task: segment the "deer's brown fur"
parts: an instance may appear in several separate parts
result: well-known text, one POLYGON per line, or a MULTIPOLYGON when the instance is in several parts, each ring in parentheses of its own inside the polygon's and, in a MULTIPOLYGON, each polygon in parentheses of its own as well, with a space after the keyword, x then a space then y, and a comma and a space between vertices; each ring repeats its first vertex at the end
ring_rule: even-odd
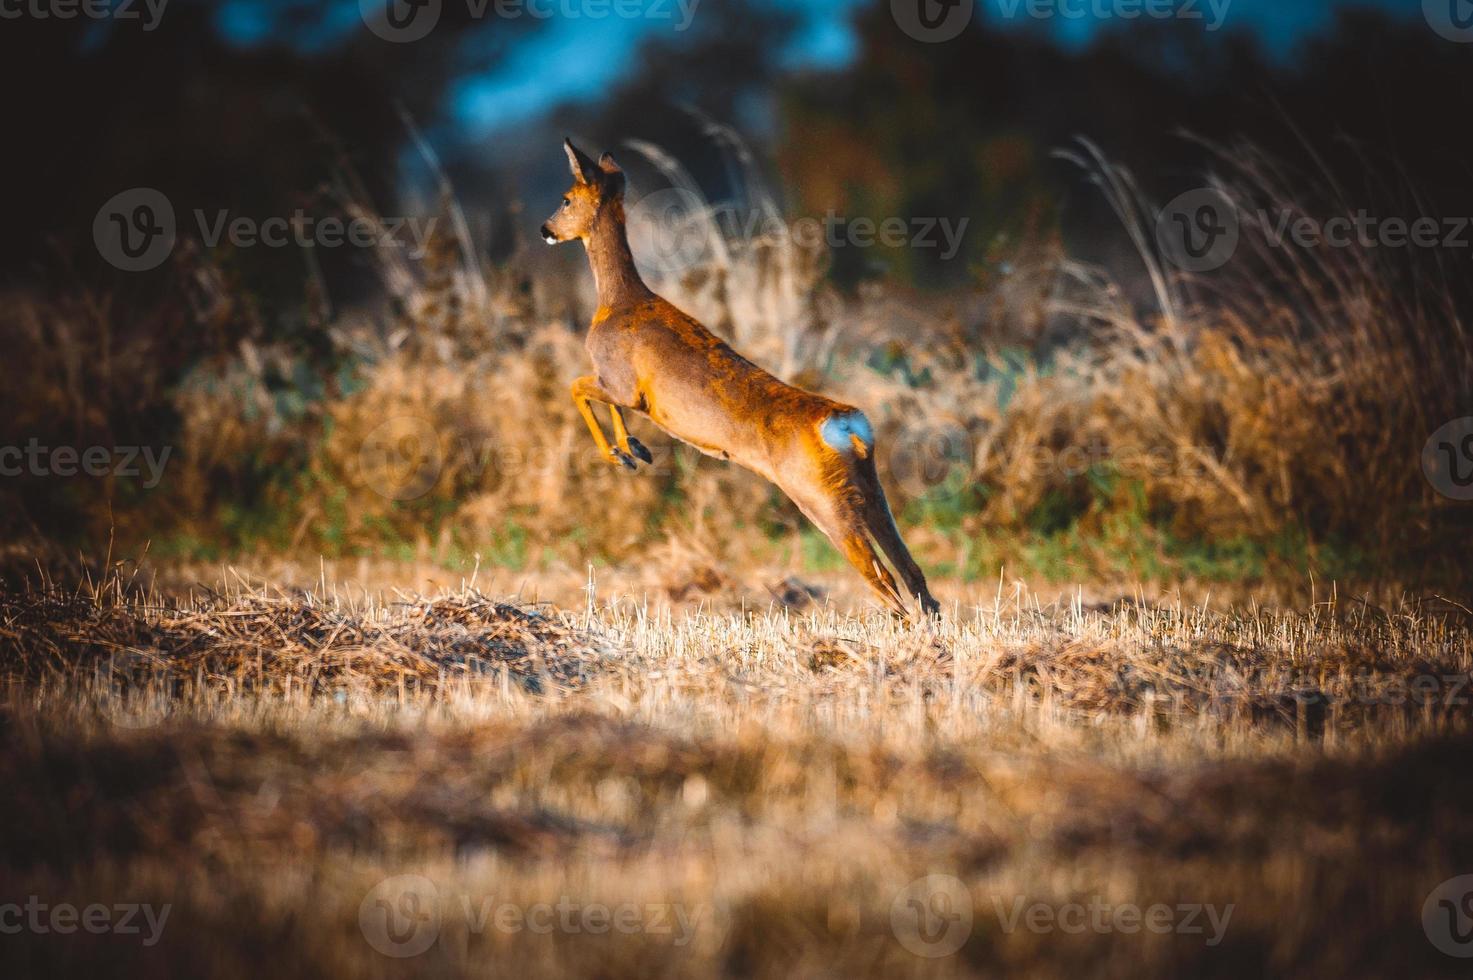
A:
POLYGON ((652 292, 638 273, 627 240, 623 202, 624 176, 607 153, 596 163, 568 142, 564 143, 575 182, 560 207, 541 229, 549 244, 577 239, 584 243, 594 275, 599 303, 586 342, 596 373, 574 380, 571 393, 598 447, 611 462, 634 469, 636 457, 651 462, 649 451, 627 433, 622 413, 626 409, 642 412, 665 431, 710 455, 740 464, 779 486, 848 559, 894 612, 906 614, 901 592, 871 544, 870 536, 889 557, 909 593, 927 614, 940 609, 896 528, 875 468, 872 430, 860 410, 787 384, 746 359, 687 314, 652 292), (593 401, 610 405, 616 439, 611 446, 593 412, 593 401))

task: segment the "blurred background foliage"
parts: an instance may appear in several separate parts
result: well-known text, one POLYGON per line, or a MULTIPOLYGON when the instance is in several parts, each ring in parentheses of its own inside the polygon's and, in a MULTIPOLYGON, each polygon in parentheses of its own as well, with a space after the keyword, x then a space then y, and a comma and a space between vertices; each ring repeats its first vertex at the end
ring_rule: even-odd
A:
POLYGON ((1260 578, 1310 569, 1367 577, 1459 569, 1468 512, 1430 491, 1418 466, 1427 433, 1473 408, 1466 316, 1468 248, 1243 255, 1219 274, 1179 277, 1130 235, 1150 230, 1151 207, 1212 178, 1246 209, 1271 205, 1311 214, 1473 215, 1469 135, 1473 47, 1447 42, 1396 6, 1330 5, 1292 30, 1277 8, 1245 3, 1220 33, 1188 21, 1103 23, 1077 38, 1046 24, 1004 24, 986 3, 957 40, 922 45, 897 29, 886 4, 700 2, 685 32, 659 25, 485 17, 447 1, 437 29, 419 43, 390 44, 363 28, 356 4, 172 2, 157 29, 81 19, 8 22, 0 40, 9 125, 0 332, 13 373, 0 396, 0 445, 172 446, 167 479, 150 491, 127 479, 8 477, 0 485, 8 533, 76 545, 107 537, 205 557, 253 549, 429 555, 453 563, 475 553, 512 566, 692 550, 719 564, 797 539, 813 563, 831 561, 789 505, 749 476, 660 446, 668 464, 638 479, 593 462, 565 384, 585 368, 580 336, 594 305, 581 252, 542 249, 534 230, 566 186, 561 134, 622 156, 634 196, 685 180, 721 213, 967 219, 961 251, 732 241, 713 260, 657 285, 774 371, 866 407, 887 439, 917 452, 889 460, 891 492, 928 561, 956 575, 989 577, 1008 562, 1063 579, 1084 574, 1260 578), (193 233, 195 208, 241 215, 438 216, 425 256, 390 249, 209 247, 193 233), (179 214, 180 244, 160 269, 135 275, 108 267, 90 241, 98 206, 135 185, 163 190, 179 214), (364 455, 388 421, 427 422, 435 476, 421 494, 386 494, 364 455))

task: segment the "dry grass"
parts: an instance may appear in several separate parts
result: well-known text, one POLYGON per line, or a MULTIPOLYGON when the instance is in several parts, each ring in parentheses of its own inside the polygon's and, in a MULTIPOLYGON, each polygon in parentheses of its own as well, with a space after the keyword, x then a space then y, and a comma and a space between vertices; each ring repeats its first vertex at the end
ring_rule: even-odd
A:
POLYGON ((974 596, 935 627, 917 628, 832 607, 808 613, 690 614, 624 601, 572 613, 491 599, 473 590, 386 597, 227 587, 192 594, 132 591, 115 581, 100 589, 9 591, 0 603, 5 699, 0 770, 13 798, 0 814, 0 857, 8 894, 58 902, 172 904, 161 938, 24 932, 0 945, 7 975, 251 975, 269 948, 274 975, 607 976, 1094 975, 1452 973, 1420 929, 1422 900, 1438 882, 1467 870, 1470 788, 1459 776, 1469 748, 1473 636, 1465 619, 1417 607, 1330 601, 1300 611, 1128 603, 1043 605, 1031 594, 974 596), (1165 934, 1003 928, 1015 905, 1089 903, 1233 906, 1224 928, 1165 934), (966 943, 949 956, 917 957, 892 925, 892 902, 909 883, 933 872, 958 878, 975 915, 966 943), (382 908, 413 912, 401 874, 428 879, 435 916, 392 920, 434 943, 412 957, 385 956, 382 908), (547 934, 497 924, 498 909, 572 908, 547 934), (596 904, 625 910, 632 931, 588 929, 581 915, 596 904))
MULTIPOLYGON (((120 549, 171 534, 282 567, 249 586, 181 563, 140 588, 107 574, 96 587, 17 586, 36 566, 25 545, 0 548, 0 775, 11 796, 0 812, 0 928, 8 901, 169 904, 161 939, 35 929, 0 934, 0 974, 241 977, 322 975, 728 976, 1452 974, 1421 928, 1422 901, 1439 882, 1473 868, 1467 779, 1473 640, 1466 605, 1390 595, 1404 568, 1379 566, 1375 590, 1351 601, 1299 574, 1284 582, 1194 583, 1170 566, 1152 582, 1045 601, 1022 585, 979 589, 963 574, 935 575, 948 617, 917 628, 866 612, 855 575, 807 568, 795 513, 759 481, 637 428, 659 464, 635 477, 596 461, 566 386, 582 370, 588 283, 489 267, 467 241, 435 241, 423 266, 386 253, 382 274, 394 311, 318 324, 332 346, 311 363, 289 345, 201 340, 164 371, 153 334, 117 330, 104 301, 17 300, 0 321, 21 354, 56 350, 0 406, 22 428, 50 411, 52 443, 177 437, 175 460, 157 493, 140 499, 103 487, 22 481, 17 522, 32 538, 72 520, 117 530, 120 549), (1007 926, 1031 902, 1058 913, 1081 906, 1209 906, 1232 917, 1208 932, 1007 926), (948 956, 917 956, 908 887, 930 873, 955 877, 946 913, 973 912, 965 943, 948 956), (564 904, 634 910, 633 931, 559 922, 547 933, 508 927, 496 915, 564 904), (473 574, 484 554, 492 584, 416 594, 362 588, 473 574), (385 924, 435 941, 399 958, 385 924), (95 337, 116 356, 78 362, 74 337, 95 337), (560 606, 499 596, 541 586, 560 606), (604 585, 578 596, 594 558, 604 585), (338 556, 304 570, 290 556, 338 556)), ((1054 323, 1063 339, 1018 355, 980 325, 879 287, 841 298, 823 284, 823 256, 768 242, 713 242, 713 260, 662 286, 773 370, 867 409, 879 430, 883 479, 924 566, 986 576, 1027 574, 994 542, 1058 519, 1106 552, 1155 547, 1163 530, 1206 543, 1304 533, 1313 545, 1341 537, 1404 561, 1454 554, 1456 511, 1439 502, 1414 463, 1429 429, 1464 411, 1473 356, 1444 283, 1405 280, 1370 254, 1263 255, 1215 281, 1233 302, 1141 255, 1160 302, 1146 310, 1094 270, 1063 259, 1046 309, 1016 311, 1010 322, 1054 323)), ((1094 160, 1135 237, 1147 240, 1127 179, 1094 160)), ((1226 193, 1284 199, 1250 156, 1226 193)), ((188 315, 166 296, 178 319, 231 318, 224 279, 195 274, 220 303, 188 315)), ((1427 582, 1459 586, 1430 560, 1427 582)))
MULTIPOLYGON (((710 216, 708 258, 678 275, 658 276, 658 287, 782 375, 866 409, 878 427, 882 478, 925 563, 959 560, 984 577, 1027 558, 1013 552, 955 555, 959 542, 986 552, 994 540, 1063 524, 1099 539, 1128 527, 1198 543, 1298 541, 1342 545, 1416 569, 1429 554, 1450 565, 1444 544, 1460 519, 1412 464, 1431 430, 1466 412, 1473 353, 1437 258, 1389 257, 1371 249, 1267 248, 1255 212, 1337 214, 1338 201, 1296 204, 1272 166, 1245 148, 1225 157, 1222 191, 1243 213, 1245 242, 1233 264, 1207 278, 1177 274, 1152 247, 1154 208, 1093 148, 1082 160, 1108 194, 1141 252, 1142 280, 1155 285, 1152 303, 1079 262, 1059 261, 1048 299, 1016 316, 1050 324, 1050 339, 1010 337, 995 323, 960 322, 956 306, 987 308, 1011 287, 1007 282, 928 304, 880 285, 841 297, 821 278, 825 260, 781 238, 735 238, 710 216), (947 526, 923 518, 941 508, 947 526)), ((478 552, 500 565, 537 569, 601 558, 624 561, 672 538, 723 568, 742 565, 780 530, 803 524, 795 510, 755 477, 688 452, 638 418, 637 435, 656 452, 657 466, 633 476, 598 460, 566 389, 587 362, 581 335, 591 309, 586 275, 527 275, 528 255, 501 269, 476 261, 474 244, 438 239, 420 264, 385 254, 382 279, 398 314, 344 316, 326 326, 342 375, 318 393, 297 383, 307 369, 288 348, 243 346, 193 372, 170 396, 183 425, 168 481, 134 523, 125 512, 98 509, 136 544, 170 529, 206 544, 234 535, 278 551, 342 554, 389 549, 446 561, 478 552), (241 507, 244 487, 264 528, 220 528, 220 510, 241 507)), ((770 194, 754 185, 743 207, 781 228, 770 194)), ((674 162, 659 160, 678 187, 690 184, 674 162)))
MULTIPOLYGON (((882 481, 922 566, 973 579, 1022 574, 1171 580, 1355 576, 1358 585, 1448 583, 1461 558, 1450 543, 1467 530, 1465 512, 1437 494, 1416 463, 1429 432, 1468 411, 1473 351, 1440 255, 1266 246, 1253 214, 1340 214, 1336 200, 1296 201, 1291 180, 1247 147, 1225 151, 1221 189, 1245 221, 1239 256, 1207 278, 1176 274, 1155 251, 1151 203, 1087 144, 1079 159, 1108 194, 1142 260, 1135 288, 1069 258, 1018 259, 1016 276, 930 299, 879 282, 842 296, 823 277, 827 255, 768 232, 784 227, 774 197, 750 176, 738 213, 756 215, 765 234, 746 238, 707 214, 705 259, 655 283, 769 369, 866 410, 877 427, 882 481), (1185 548, 1239 548, 1255 567, 1216 574, 1179 556, 1185 548), (1024 321, 1048 326, 1032 337, 1004 325, 1024 321), (1067 536, 1072 553, 1039 555, 1067 536)), ((799 512, 759 478, 686 449, 639 417, 632 424, 657 461, 634 475, 599 460, 566 387, 588 364, 582 337, 594 302, 580 255, 554 270, 525 253, 494 267, 448 217, 422 260, 386 246, 379 252, 384 307, 342 311, 311 327, 312 344, 271 338, 208 254, 180 254, 187 285, 166 291, 155 311, 116 309, 110 297, 72 289, 10 296, 0 308, 0 334, 34 370, 0 393, 0 415, 15 430, 0 445, 146 445, 173 450, 162 484, 149 491, 128 480, 7 479, 0 521, 27 540, 62 537, 94 547, 111 533, 133 551, 150 541, 178 556, 363 554, 464 568, 478 555, 487 565, 541 572, 599 561, 667 567, 669 579, 732 581, 813 573, 830 551, 801 566, 785 556, 811 548, 799 512), (194 322, 187 347, 164 343, 143 324, 194 322)), ((646 147, 676 186, 693 186, 678 165, 646 147)), ((348 196, 344 210, 368 218, 367 204, 348 196)))

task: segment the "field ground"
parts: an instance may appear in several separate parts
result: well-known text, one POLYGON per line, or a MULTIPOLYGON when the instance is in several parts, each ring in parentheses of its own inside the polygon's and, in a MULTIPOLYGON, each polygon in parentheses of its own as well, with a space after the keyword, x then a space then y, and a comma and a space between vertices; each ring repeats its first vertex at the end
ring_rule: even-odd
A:
POLYGON ((1457 603, 1418 597, 1351 597, 1307 582, 1297 603, 1183 588, 1181 596, 1106 585, 1041 594, 1023 583, 939 584, 948 613, 938 625, 908 626, 883 617, 837 573, 823 602, 789 580, 791 610, 749 593, 640 593, 641 578, 611 570, 526 582, 480 572, 473 582, 428 568, 281 563, 246 572, 180 567, 83 585, 9 581, 0 609, 2 684, 0 874, 14 917, 0 910, 0 973, 6 976, 324 976, 914 976, 1453 975, 1467 972, 1433 890, 1473 867, 1471 617, 1457 603), (141 905, 128 931, 115 911, 93 931, 53 912, 141 905))

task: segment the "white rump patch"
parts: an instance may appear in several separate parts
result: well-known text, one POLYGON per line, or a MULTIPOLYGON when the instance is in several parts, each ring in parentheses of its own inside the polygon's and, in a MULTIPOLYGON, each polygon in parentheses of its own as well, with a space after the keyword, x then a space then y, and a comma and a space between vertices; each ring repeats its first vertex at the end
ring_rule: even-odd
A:
POLYGON ((825 443, 836 450, 843 452, 853 452, 854 448, 851 437, 856 435, 867 448, 874 448, 874 439, 872 429, 868 420, 862 412, 856 411, 831 416, 820 425, 820 434, 825 443))

